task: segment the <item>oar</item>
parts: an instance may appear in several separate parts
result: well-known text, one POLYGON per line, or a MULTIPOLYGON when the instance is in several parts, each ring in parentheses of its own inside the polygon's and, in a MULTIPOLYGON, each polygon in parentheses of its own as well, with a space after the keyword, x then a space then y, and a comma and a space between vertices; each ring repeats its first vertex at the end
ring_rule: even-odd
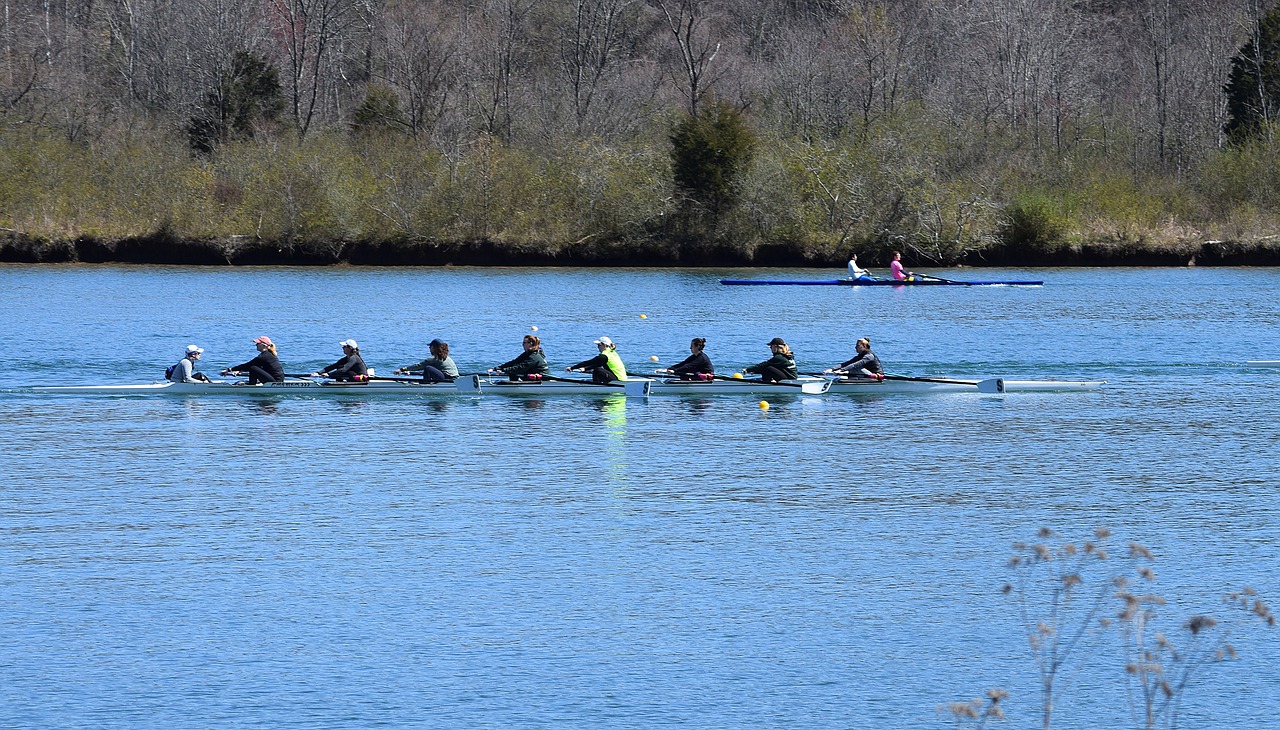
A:
MULTIPOLYGON (((370 376, 366 379, 373 381, 406 382, 412 383, 437 382, 453 382, 451 381, 423 381, 422 377, 406 376, 370 376)), ((458 377, 465 377, 461 375, 458 377)))
MULTIPOLYGON (((602 384, 609 387, 622 388, 627 396, 633 396, 648 397, 652 381, 647 379, 641 380, 631 380, 620 382, 613 382, 602 384)), ((582 386, 592 386, 601 385, 592 381, 560 377, 548 374, 541 376, 545 380, 569 383, 582 386)))
POLYGON ((926 274, 916 273, 913 272, 913 276, 920 277, 920 278, 929 279, 951 284, 964 285, 968 285, 968 282, 958 281, 926 274))
MULTIPOLYGON (((972 380, 961 380, 944 378, 905 376, 889 374, 884 374, 877 376, 855 376, 849 379, 884 380, 893 380, 913 382, 918 382, 971 385, 978 385, 980 381, 972 380)), ((819 373, 802 373, 808 375, 819 377, 826 377, 826 375, 819 373)), ((829 374, 830 375, 835 375, 839 378, 845 377, 836 373, 829 374)))
MULTIPOLYGON (((305 374, 295 373, 283 373, 283 377, 290 378, 308 379, 315 377, 309 373, 305 374)), ((229 374, 237 376, 246 376, 248 371, 227 370, 229 374)))
POLYGON ((829 386, 824 382, 790 383, 777 381, 766 383, 762 380, 750 380, 719 375, 712 375, 712 379, 744 384, 756 384, 775 385, 799 388, 806 394, 821 394, 825 392, 829 386))

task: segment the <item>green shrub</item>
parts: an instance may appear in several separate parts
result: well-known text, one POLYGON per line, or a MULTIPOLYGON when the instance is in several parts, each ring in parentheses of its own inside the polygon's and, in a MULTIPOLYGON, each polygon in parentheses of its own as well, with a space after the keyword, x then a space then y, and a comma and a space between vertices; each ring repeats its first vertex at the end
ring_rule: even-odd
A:
POLYGON ((1058 201, 1043 193, 1023 193, 1004 208, 1004 221, 1001 232, 1001 238, 1006 245, 1049 250, 1062 243, 1068 229, 1068 221, 1058 201))

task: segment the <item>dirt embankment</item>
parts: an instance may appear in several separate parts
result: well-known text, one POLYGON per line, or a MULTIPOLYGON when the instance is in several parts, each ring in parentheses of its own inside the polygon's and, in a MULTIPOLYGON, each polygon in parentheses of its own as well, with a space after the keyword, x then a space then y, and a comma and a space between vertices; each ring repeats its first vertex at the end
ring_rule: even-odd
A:
MULTIPOLYGON (((106 240, 86 237, 70 240, 42 240, 15 234, 0 240, 0 263, 100 263, 229 266, 275 265, 460 266, 793 266, 844 267, 845 254, 810 250, 798 245, 770 244, 748 251, 728 246, 683 247, 665 243, 623 244, 602 243, 572 244, 553 249, 492 241, 444 243, 381 241, 310 242, 282 243, 242 237, 219 240, 195 240, 158 236, 106 240)), ((997 247, 947 260, 911 260, 913 266, 1215 266, 1280 266, 1280 238, 1248 242, 1214 241, 1160 245, 1106 242, 1063 245, 1051 248, 997 247)), ((864 253, 859 261, 864 265, 888 265, 864 253)))

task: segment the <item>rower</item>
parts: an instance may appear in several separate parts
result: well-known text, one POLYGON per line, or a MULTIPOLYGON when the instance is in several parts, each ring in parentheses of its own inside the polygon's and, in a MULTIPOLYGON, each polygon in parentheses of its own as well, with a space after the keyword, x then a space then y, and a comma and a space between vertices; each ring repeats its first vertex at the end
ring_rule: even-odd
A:
POLYGON ((892 278, 896 281, 910 281, 914 279, 914 273, 910 271, 905 271, 901 261, 901 253, 895 250, 890 266, 892 278))
POLYGON ((501 365, 488 369, 490 374, 506 374, 511 381, 537 381, 550 374, 549 366, 541 347, 540 337, 533 335, 525 335, 522 342, 523 352, 516 358, 501 365))
POLYGON ((567 368, 566 371, 583 370, 590 370, 592 375, 592 382, 598 384, 606 384, 616 381, 627 381, 627 375, 625 366, 616 350, 616 346, 609 337, 602 337, 594 342, 600 352, 597 356, 567 368))
POLYGON ((857 263, 857 255, 853 253, 847 265, 849 273, 849 279, 854 281, 863 280, 873 281, 875 280, 868 270, 861 268, 857 263))
POLYGON ((770 383, 798 378, 798 374, 794 355, 785 341, 779 337, 775 337, 767 344, 773 354, 771 358, 758 364, 744 368, 744 372, 760 374, 763 382, 770 383))
POLYGON ((175 364, 166 370, 166 378, 172 382, 181 383, 210 382, 209 378, 202 373, 194 371, 194 366, 200 359, 204 350, 196 345, 192 344, 187 346, 185 356, 175 364))
POLYGON ((458 368, 450 356, 449 345, 438 339, 433 339, 429 344, 430 356, 419 362, 393 371, 397 374, 421 373, 423 382, 452 382, 459 374, 458 368))
POLYGON ((277 348, 269 337, 264 336, 253 339, 253 342, 258 351, 258 355, 252 360, 242 364, 225 369, 220 373, 224 376, 234 374, 247 373, 249 380, 248 385, 255 385, 265 383, 278 383, 283 382, 285 378, 283 366, 279 360, 277 348))
POLYGON ((839 374, 849 379, 858 378, 871 378, 883 380, 884 376, 883 369, 877 355, 872 352, 869 338, 863 337, 856 341, 855 346, 856 353, 854 357, 842 363, 838 366, 824 370, 824 374, 839 374))
POLYGON ((317 372, 311 373, 311 377, 326 376, 335 381, 360 381, 367 380, 368 374, 368 369, 361 355, 357 342, 352 339, 348 339, 339 343, 345 355, 336 362, 317 372))
POLYGON ((714 375, 714 366, 704 351, 706 342, 705 338, 693 338, 689 347, 691 355, 679 363, 667 369, 659 371, 674 375, 683 380, 703 381, 712 379, 714 375))

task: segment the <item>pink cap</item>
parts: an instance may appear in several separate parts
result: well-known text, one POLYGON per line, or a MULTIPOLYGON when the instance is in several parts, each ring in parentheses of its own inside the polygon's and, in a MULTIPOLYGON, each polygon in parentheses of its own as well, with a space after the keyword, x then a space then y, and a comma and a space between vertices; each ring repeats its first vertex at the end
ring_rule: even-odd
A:
POLYGON ((262 344, 270 346, 274 345, 269 337, 265 336, 260 337, 256 338, 251 341, 255 344, 262 344))

